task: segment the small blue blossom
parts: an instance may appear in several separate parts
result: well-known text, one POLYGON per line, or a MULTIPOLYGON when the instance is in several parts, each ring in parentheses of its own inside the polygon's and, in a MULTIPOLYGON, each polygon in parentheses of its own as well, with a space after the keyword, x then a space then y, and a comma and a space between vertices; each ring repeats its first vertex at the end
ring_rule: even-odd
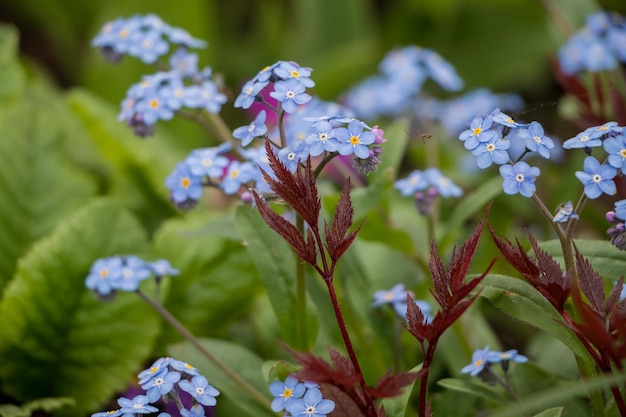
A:
POLYGON ((332 400, 324 399, 320 390, 315 388, 309 388, 302 399, 298 399, 292 402, 287 404, 287 411, 294 417, 304 416, 307 417, 324 417, 335 409, 335 404, 332 400))
POLYGON ((367 145, 374 143, 375 135, 370 131, 364 131, 362 123, 358 120, 355 119, 350 122, 347 129, 342 127, 335 130, 336 137, 339 142, 338 152, 342 155, 349 155, 354 153, 359 158, 364 159, 368 158, 370 155, 367 145))
POLYGON ((185 373, 185 374, 194 376, 199 375, 199 371, 194 367, 188 363, 172 358, 170 358, 169 365, 174 369, 185 373))
POLYGON ((309 94, 305 93, 305 86, 297 80, 292 78, 285 81, 279 81, 274 84, 274 91, 270 92, 270 96, 280 102, 282 108, 285 112, 290 114, 295 112, 299 106, 308 102, 313 98, 309 94))
POLYGON ((473 149, 472 154, 477 156, 477 166, 482 169, 484 169, 492 165, 492 163, 499 165, 509 162, 509 155, 507 150, 510 146, 510 142, 497 136, 488 142, 480 143, 477 147, 473 149))
POLYGON ((454 68, 451 64, 443 59, 440 55, 433 51, 429 50, 423 50, 421 54, 421 58, 431 78, 444 89, 448 91, 458 91, 462 89, 464 85, 463 80, 459 77, 454 68))
POLYGON ((536 152, 541 156, 547 159, 550 159, 550 154, 549 150, 553 148, 554 146, 553 140, 544 135, 544 130, 540 123, 532 121, 527 129, 520 129, 518 132, 518 138, 525 140, 526 147, 531 151, 536 152))
POLYGON ((265 125, 266 115, 265 110, 261 110, 256 116, 254 121, 247 126, 243 126, 236 128, 233 132, 233 137, 242 141, 241 146, 246 146, 251 143, 253 139, 257 137, 261 137, 267 133, 267 126, 265 125))
POLYGON ((569 201, 559 207, 554 217, 553 218, 553 222, 558 223, 563 223, 569 221, 570 219, 574 220, 579 218, 578 214, 575 213, 573 205, 571 201, 569 201))
POLYGON ((486 365, 489 364, 489 346, 487 346, 481 350, 475 350, 472 356, 472 363, 468 365, 461 369, 461 373, 468 373, 472 376, 476 376, 485 369, 486 365))
POLYGON ((510 361, 518 363, 524 363, 528 361, 527 357, 518 353, 518 351, 514 349, 503 352, 495 351, 489 351, 487 356, 487 360, 491 363, 499 363, 505 361, 510 361))
POLYGON ((170 190, 171 199, 177 204, 181 204, 190 200, 197 201, 201 196, 203 192, 202 181, 201 177, 192 173, 188 165, 184 162, 179 162, 174 171, 166 178, 165 183, 166 187, 170 190))
POLYGON ((253 104, 257 97, 260 93, 269 83, 268 81, 258 82, 252 80, 245 83, 243 87, 241 92, 235 100, 234 105, 235 108, 240 108, 247 109, 253 104))
POLYGON ((180 413, 182 417, 204 417, 205 415, 205 411, 204 407, 200 404, 196 404, 191 407, 192 408, 186 409, 184 408, 180 410, 180 413))
POLYGON ((91 417, 118 417, 122 415, 123 413, 120 408, 116 410, 112 410, 103 412, 97 412, 92 414, 91 417))
POLYGON ((307 149, 303 145, 299 146, 298 147, 296 143, 294 146, 289 146, 282 149, 278 152, 277 156, 286 167, 292 173, 296 171, 300 163, 307 159, 309 154, 307 149))
POLYGON ((210 178, 221 178, 224 173, 224 169, 228 166, 229 162, 228 158, 220 154, 230 149, 231 145, 226 143, 217 147, 205 148, 197 149, 191 152, 185 161, 189 168, 191 174, 200 177, 207 176, 210 178))
POLYGON ((134 291, 138 289, 140 282, 150 277, 152 272, 148 264, 139 257, 130 255, 132 256, 126 256, 122 258, 122 266, 118 278, 115 283, 116 288, 128 291, 134 291))
POLYGON ((303 85, 304 87, 309 88, 313 87, 315 84, 310 78, 312 70, 311 68, 301 67, 294 62, 288 62, 282 61, 273 70, 275 74, 283 80, 294 79, 303 85))
POLYGON ((167 96, 163 96, 160 91, 154 91, 152 95, 144 97, 143 99, 136 104, 136 111, 141 114, 143 122, 148 125, 153 125, 159 120, 171 120, 174 114, 174 110, 168 106, 167 96))
POLYGON ((216 398, 220 393, 217 389, 210 385, 205 377, 201 375, 195 375, 191 381, 181 380, 178 385, 183 390, 190 394, 200 403, 204 405, 211 406, 216 405, 216 398))
POLYGON ((168 394, 173 388, 175 383, 177 383, 181 378, 181 374, 174 371, 170 372, 166 369, 162 369, 159 373, 153 376, 150 380, 140 386, 146 391, 146 395, 150 402, 155 402, 164 395, 168 394))
POLYGON ((401 283, 394 286, 389 290, 382 290, 375 292, 374 297, 374 301, 371 306, 376 307, 386 304, 402 303, 406 303, 407 299, 407 295, 411 293, 405 289, 404 284, 401 283))
POLYGON ((165 259, 160 259, 153 262, 149 262, 147 265, 157 277, 172 276, 179 275, 180 271, 172 267, 169 261, 165 259))
POLYGON ((242 185, 247 185, 254 177, 254 168, 250 162, 231 161, 226 173, 220 184, 220 188, 227 194, 231 195, 236 193, 242 185))
POLYGON ((500 111, 500 109, 495 109, 492 113, 491 115, 493 119, 493 122, 497 123, 501 125, 513 128, 519 127, 519 124, 514 121, 510 116, 500 111))
POLYGON ((622 172, 626 172, 626 137, 620 134, 618 136, 605 139, 603 143, 603 146, 608 155, 607 161, 609 165, 621 170, 622 172))
POLYGON ((287 404, 302 397, 307 389, 306 385, 299 382, 298 379, 292 376, 288 376, 284 382, 278 381, 274 381, 269 386, 270 393, 276 397, 272 400, 271 407, 272 411, 277 412, 286 408, 287 404))
POLYGON ((621 27, 611 27, 608 32, 606 38, 607 43, 613 52, 621 62, 626 62, 626 26, 622 25, 621 27))
POLYGON ((506 194, 512 195, 518 193, 525 197, 530 198, 536 190, 535 181, 536 177, 540 175, 540 171, 539 168, 529 166, 525 161, 521 161, 513 165, 504 165, 500 166, 499 171, 504 180, 503 185, 503 189, 506 194))
POLYGON ((169 45, 162 37, 162 33, 157 30, 149 30, 142 32, 136 32, 134 38, 128 49, 128 54, 138 58, 143 62, 148 64, 152 64, 156 62, 158 58, 166 54, 169 50, 169 45))
POLYGON ((610 195, 614 195, 616 192, 616 186, 613 179, 617 174, 617 170, 616 168, 606 164, 601 164, 598 160, 591 156, 585 158, 584 163, 584 171, 577 171, 575 174, 584 186, 584 192, 587 197, 591 199, 594 199, 598 197, 603 193, 610 195))
POLYGON ((464 131, 459 135, 459 139, 465 142, 464 145, 466 149, 471 150, 475 149, 481 142, 489 142, 494 138, 495 132, 490 129, 493 123, 493 117, 488 116, 483 119, 482 117, 475 117, 470 124, 469 129, 464 131))
POLYGON ((598 126, 591 127, 586 129, 592 139, 601 137, 606 135, 613 134, 619 134, 623 132, 623 128, 617 125, 617 122, 611 121, 612 122, 607 122, 602 125, 598 126))
POLYGON ((110 258, 99 259, 92 265, 90 272, 86 279, 86 286, 87 288, 96 292, 101 295, 107 295, 113 291, 118 280, 122 272, 122 259, 119 257, 108 257, 110 258))
POLYGON ((323 120, 317 122, 314 124, 315 132, 310 134, 305 140, 306 143, 309 147, 309 152, 311 156, 318 156, 325 152, 337 152, 340 144, 335 136, 334 128, 330 122, 323 120))
POLYGON ((421 170, 415 170, 409 174, 406 178, 400 179, 394 182, 394 188, 400 191, 403 196, 413 196, 416 192, 424 190, 430 185, 429 179, 427 178, 421 170))
POLYGON ((117 401, 121 408, 121 413, 128 413, 132 415, 139 414, 146 414, 159 411, 156 407, 150 405, 149 406, 150 402, 147 396, 143 395, 136 395, 132 400, 124 397, 120 397, 117 401))
POLYGON ((602 140, 598 138, 592 138, 590 130, 586 129, 585 131, 581 132, 574 137, 567 140, 563 143, 563 148, 566 149, 583 148, 587 148, 598 147, 602 145, 602 140))
POLYGON ((427 168, 423 173, 429 184, 437 190, 437 194, 444 198, 455 197, 460 197, 463 193, 460 187, 459 187, 451 180, 443 175, 439 169, 435 167, 427 168))
POLYGON ((626 199, 622 200, 620 200, 614 203, 615 208, 614 210, 615 214, 620 220, 625 221, 626 221, 626 199))

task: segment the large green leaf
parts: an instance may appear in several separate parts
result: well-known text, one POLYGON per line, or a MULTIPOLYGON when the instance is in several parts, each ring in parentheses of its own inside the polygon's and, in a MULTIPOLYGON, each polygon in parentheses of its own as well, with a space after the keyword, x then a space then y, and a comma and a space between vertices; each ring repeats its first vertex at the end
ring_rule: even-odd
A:
MULTIPOLYGON (((296 295, 296 260, 294 252, 289 245, 265 224, 258 211, 248 206, 239 206, 236 212, 236 226, 263 281, 281 330, 281 337, 289 346, 298 346, 302 339, 298 334, 297 314, 299 310, 296 295)), ((316 337, 318 328, 317 315, 312 308, 313 304, 308 299, 307 306, 306 328, 301 330, 307 332, 309 343, 313 343, 316 337)))
POLYGON ((515 318, 547 332, 558 339, 577 355, 583 358, 588 358, 588 354, 580 342, 571 331, 561 324, 562 318, 546 299, 531 286, 525 282, 508 276, 488 274, 482 282, 483 289, 480 295, 488 299, 494 306, 515 318))
POLYGON ((448 389, 469 394, 483 398, 493 403, 505 404, 508 400, 497 390, 485 384, 477 382, 458 379, 446 378, 438 381, 437 384, 448 389))
POLYGON ((133 135, 132 130, 117 120, 117 109, 87 91, 76 89, 67 94, 67 101, 77 120, 77 128, 82 130, 96 156, 89 161, 92 170, 103 176, 102 180, 111 193, 137 214, 141 221, 151 230, 155 229, 164 218, 171 216, 175 211, 169 199, 169 193, 164 183, 165 179, 180 160, 184 159, 186 152, 176 146, 176 142, 163 133, 162 128, 152 137, 145 141, 133 135))
POLYGON ((18 40, 18 34, 16 29, 11 26, 2 25, 0 28, 0 105, 10 102, 20 96, 25 83, 25 74, 23 69, 19 63, 17 58, 18 40))
MULTIPOLYGON (((180 275, 171 278, 171 283, 166 294, 165 305, 188 329, 197 336, 215 337, 229 330, 234 321, 250 309, 255 295, 260 291, 261 286, 256 269, 246 249, 239 241, 212 234, 210 225, 228 221, 231 215, 204 211, 198 211, 188 214, 184 219, 175 219, 165 222, 154 237, 155 253, 167 259, 181 271, 180 275)), ((174 331, 167 327, 158 345, 164 346, 167 342, 179 338, 171 333, 174 331)))
MULTIPOLYGON (((574 242, 582 255, 587 258, 595 270, 604 278, 610 280, 616 280, 626 272, 626 252, 621 251, 614 246, 607 240, 592 240, 578 239, 574 242)), ((564 264, 562 252, 559 240, 550 240, 552 241, 541 242, 539 246, 552 256, 563 266, 564 264)))
POLYGON ((11 282, 0 305, 0 377, 6 392, 22 401, 29 401, 44 397, 72 397, 77 401, 73 414, 68 411, 64 415, 82 415, 99 407, 115 392, 123 389, 151 351, 159 328, 158 316, 134 294, 124 293, 111 302, 101 303, 85 286, 85 279, 93 262, 98 258, 119 254, 132 253, 143 254, 148 248, 146 236, 136 220, 127 212, 107 200, 97 200, 79 211, 70 219, 60 224, 52 234, 38 242, 19 263, 15 278, 11 282))
POLYGON ((269 390, 262 373, 263 360, 248 350, 238 345, 228 341, 215 339, 200 339, 201 345, 217 360, 235 373, 253 387, 261 396, 265 396, 267 401, 265 406, 261 404, 260 400, 256 400, 212 361, 205 356, 188 342, 173 346, 168 350, 171 356, 189 363, 198 369, 208 380, 213 385, 220 391, 217 407, 217 415, 223 415, 228 416, 241 415, 253 417, 276 416, 269 408, 270 400, 269 390))
POLYGON ((0 206, 0 293, 14 273, 17 259, 26 252, 32 242, 42 237, 52 230, 56 224, 75 210, 96 192, 95 182, 71 163, 64 150, 71 131, 63 121, 63 111, 58 104, 63 103, 58 96, 39 84, 26 89, 21 98, 0 113, 0 193, 3 197, 0 206))
POLYGON ((561 417, 563 413, 563 407, 558 407, 554 408, 551 408, 540 413, 535 415, 534 417, 561 417))
POLYGON ((75 401, 73 398, 63 397, 61 398, 44 398, 32 401, 19 407, 11 404, 4 404, 0 405, 0 417, 31 417, 35 412, 40 410, 49 412, 66 407, 75 405, 75 401))

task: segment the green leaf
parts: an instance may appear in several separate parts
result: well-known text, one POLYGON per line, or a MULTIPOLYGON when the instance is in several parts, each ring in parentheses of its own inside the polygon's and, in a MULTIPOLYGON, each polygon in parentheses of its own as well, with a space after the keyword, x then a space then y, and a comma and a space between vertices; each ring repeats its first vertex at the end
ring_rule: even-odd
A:
POLYGON ((33 242, 49 233, 58 223, 96 193, 96 183, 71 163, 64 151, 70 131, 63 118, 62 100, 39 85, 28 89, 22 98, 0 113, 0 193, 3 197, 0 206, 0 293, 15 272, 17 259, 25 253, 33 242))
MULTIPOLYGON (((296 258, 290 246, 272 230, 265 223, 258 212, 249 206, 239 206, 236 211, 236 222, 237 228, 259 273, 267 292, 280 327, 282 340, 290 346, 298 346, 299 342, 297 322, 298 301, 296 297, 296 258)), ((317 315, 313 308, 311 300, 307 299, 307 327, 300 330, 308 332, 308 343, 313 343, 316 337, 318 328, 317 315)))
POLYGON ((0 106, 18 98, 21 94, 25 84, 25 73, 18 60, 17 52, 18 48, 19 37, 17 29, 11 26, 5 25, 0 25, 0 106))
POLYGON ((506 404, 508 401, 501 393, 485 384, 477 383, 473 381, 469 381, 458 379, 446 378, 437 382, 437 384, 448 389, 481 397, 493 403, 506 404))
POLYGON ((0 417, 31 417, 35 411, 43 411, 50 412, 65 408, 66 407, 75 405, 75 401, 73 398, 65 397, 61 397, 59 398, 43 398, 29 402, 19 407, 14 405, 8 404, 0 405, 0 417))
POLYGON ((558 407, 554 408, 551 408, 540 413, 535 415, 534 417, 561 417, 563 413, 563 407, 558 407))
POLYGON ((236 383, 221 369, 188 342, 171 346, 168 353, 177 359, 187 362, 197 368, 201 374, 206 376, 210 384, 214 385, 220 392, 217 404, 217 415, 243 415, 252 417, 277 416, 269 408, 270 403, 268 386, 262 374, 263 360, 253 353, 241 346, 228 341, 215 339, 199 339, 200 344, 216 358, 220 363, 224 364, 267 398, 267 407, 263 406, 253 399, 241 386, 236 383))
MULTIPOLYGON (((229 239, 213 234, 211 225, 230 219, 232 215, 205 211, 196 211, 181 219, 173 219, 165 222, 155 235, 154 242, 155 253, 159 256, 168 259, 174 267, 181 271, 180 275, 170 278, 170 285, 165 295, 165 307, 192 332, 199 337, 221 335, 230 330, 234 321, 249 311, 256 295, 262 287, 254 266, 246 249, 239 240, 229 239)), ((168 325, 164 330, 158 345, 163 346, 172 341, 181 339, 168 325)))
POLYGON ((571 330, 561 324, 562 318, 543 296, 527 283, 521 280, 507 276, 490 274, 485 277, 482 283, 483 288, 480 295, 488 299, 494 306, 515 318, 547 332, 561 341, 575 354, 583 358, 588 358, 588 354, 571 330))
POLYGON ((73 397, 76 401, 76 407, 64 415, 82 415, 99 407, 115 392, 123 389, 150 353, 159 328, 158 316, 133 293, 121 293, 113 302, 101 303, 85 286, 85 279, 94 260, 116 254, 132 253, 143 254, 148 248, 146 236, 136 220, 128 213, 109 201, 96 200, 79 211, 70 219, 60 224, 54 232, 34 245, 25 257, 21 259, 15 277, 7 288, 0 306, 0 377, 5 391, 19 400, 28 401, 44 397, 73 397))
MULTIPOLYGON (((614 246, 607 240, 594 240, 576 239, 575 243, 582 255, 588 259, 594 269, 604 278, 608 280, 617 280, 623 275, 626 270, 626 252, 621 251, 614 246)), ((540 242, 540 247, 544 250, 563 266, 564 262, 560 242, 556 240, 540 242)))
MULTIPOLYGON (((412 393, 415 384, 415 380, 413 383, 403 388, 403 393, 395 397, 387 398, 382 400, 386 415, 389 417, 405 417, 409 399, 412 393)), ((419 364, 408 372, 419 372, 422 368, 422 364, 419 364)))

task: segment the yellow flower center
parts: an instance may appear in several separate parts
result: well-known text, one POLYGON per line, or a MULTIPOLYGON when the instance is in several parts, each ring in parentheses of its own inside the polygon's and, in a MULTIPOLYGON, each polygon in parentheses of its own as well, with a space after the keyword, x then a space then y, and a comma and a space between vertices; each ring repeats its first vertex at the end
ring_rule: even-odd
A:
POLYGON ((290 74, 293 77, 297 79, 300 75, 298 71, 296 70, 292 70, 290 74))
POLYGON ((358 145, 360 143, 359 138, 358 136, 354 136, 354 135, 350 137, 349 142, 353 145, 358 145))
POLYGON ((186 177, 182 177, 180 180, 180 183, 181 187, 186 188, 187 188, 191 185, 191 181, 190 178, 186 177))
POLYGON ((283 393, 284 398, 290 398, 293 394, 293 393, 292 389, 286 388, 283 393))
POLYGON ((109 276, 109 272, 108 268, 104 268, 100 270, 100 278, 107 278, 109 276))
POLYGON ((482 131, 481 127, 476 127, 478 128, 473 129, 473 134, 476 136, 478 136, 482 131))
POLYGON ((234 170, 230 173, 230 177, 233 178, 237 178, 239 176, 239 172, 238 170, 234 170))
POLYGON ((160 106, 160 101, 157 99, 151 99, 149 102, 149 107, 153 109, 158 109, 160 106))
POLYGON ((477 367, 482 365, 483 361, 482 359, 477 359, 479 360, 475 361, 474 365, 477 367))
POLYGON ((622 158, 626 158, 626 149, 622 149, 621 151, 620 149, 620 155, 622 158))

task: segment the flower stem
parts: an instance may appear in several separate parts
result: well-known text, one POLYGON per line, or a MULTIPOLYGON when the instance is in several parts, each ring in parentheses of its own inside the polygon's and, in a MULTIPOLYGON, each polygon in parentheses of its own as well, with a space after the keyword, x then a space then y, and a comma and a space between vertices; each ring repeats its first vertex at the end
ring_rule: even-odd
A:
POLYGON ((181 323, 159 302, 149 297, 141 290, 137 290, 137 294, 163 317, 168 323, 197 349, 211 362, 226 375, 237 385, 245 391, 256 401, 261 405, 271 411, 269 399, 216 357, 200 343, 198 339, 181 323))

